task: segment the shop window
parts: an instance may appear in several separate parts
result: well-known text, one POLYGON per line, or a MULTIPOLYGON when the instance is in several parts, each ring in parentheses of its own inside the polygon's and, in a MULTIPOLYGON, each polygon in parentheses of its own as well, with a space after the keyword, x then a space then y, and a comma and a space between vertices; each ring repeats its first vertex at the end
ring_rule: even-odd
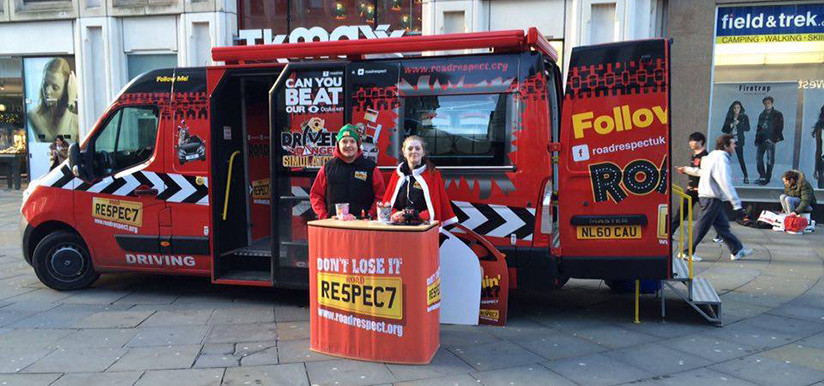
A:
POLYGON ((733 184, 747 196, 774 199, 783 186, 781 174, 788 169, 800 169, 815 189, 824 189, 824 160, 822 156, 822 130, 824 126, 824 29, 820 22, 807 24, 810 19, 824 19, 824 3, 783 4, 779 5, 753 5, 717 8, 714 44, 714 64, 711 102, 708 126, 708 137, 711 146, 718 135, 731 133, 738 142, 736 153, 731 159, 733 184))
POLYGON ((406 135, 417 135, 423 138, 430 159, 438 166, 507 166, 508 138, 507 118, 511 101, 509 94, 478 94, 473 95, 431 96, 410 97, 404 98, 404 128, 406 135))
POLYGON ((178 62, 176 54, 172 53, 173 54, 131 54, 127 55, 128 75, 130 80, 146 72, 157 69, 170 68, 176 68, 178 62))
POLYGON ((25 121, 25 109, 23 92, 22 63, 21 58, 0 58, 0 154, 20 154, 25 152, 26 146, 25 121))
POLYGON ((320 27, 330 32, 339 25, 367 25, 374 26, 376 18, 376 6, 374 1, 350 0, 290 0, 290 26, 293 30, 299 27, 309 28, 320 27))
POLYGON ((288 22, 288 0, 265 1, 255 0, 242 0, 240 3, 239 23, 241 29, 256 28, 272 29, 273 34, 285 34, 289 31, 288 22))
POLYGON ((95 156, 95 171, 98 176, 109 175, 146 161, 153 155, 156 140, 158 121, 158 114, 155 107, 127 107, 119 110, 110 116, 104 128, 97 136, 94 141, 93 149, 95 156))

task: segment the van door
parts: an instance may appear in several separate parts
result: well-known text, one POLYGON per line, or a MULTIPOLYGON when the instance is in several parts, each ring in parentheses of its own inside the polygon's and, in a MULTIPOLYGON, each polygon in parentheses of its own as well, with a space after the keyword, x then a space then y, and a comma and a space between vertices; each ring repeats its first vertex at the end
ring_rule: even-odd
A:
POLYGON ((161 252, 171 257, 176 264, 171 267, 173 271, 196 275, 211 275, 212 258, 210 253, 211 219, 208 190, 210 179, 210 119, 205 68, 178 68, 175 72, 171 98, 172 121, 168 125, 164 151, 167 189, 161 196, 166 202, 168 213, 161 217, 161 252))
POLYGON ((168 115, 164 108, 168 99, 171 83, 163 81, 173 74, 173 70, 159 70, 144 75, 134 81, 113 105, 85 145, 84 150, 92 153, 94 161, 93 172, 95 180, 76 184, 74 215, 78 230, 88 243, 97 269, 166 270, 169 264, 159 253, 159 215, 165 209, 163 171, 164 155, 161 149, 163 141, 163 129, 168 123, 168 115))
POLYGON ((571 277, 612 279, 663 278, 668 276, 670 251, 667 225, 668 205, 670 201, 669 172, 670 131, 669 116, 670 81, 669 72, 669 42, 664 38, 575 48, 571 54, 562 118, 562 150, 560 156, 559 209, 560 242, 562 254, 562 272, 571 277))

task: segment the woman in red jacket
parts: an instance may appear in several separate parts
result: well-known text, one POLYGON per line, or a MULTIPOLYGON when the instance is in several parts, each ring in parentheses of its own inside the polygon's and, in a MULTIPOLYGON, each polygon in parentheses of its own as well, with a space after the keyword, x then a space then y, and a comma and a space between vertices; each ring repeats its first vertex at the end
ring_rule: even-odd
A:
POLYGON ((442 177, 433 164, 427 160, 422 138, 413 135, 406 138, 403 143, 402 150, 404 162, 400 163, 389 181, 384 198, 384 202, 389 202, 393 209, 391 219, 393 223, 405 222, 410 219, 433 220, 441 222, 441 226, 449 225, 457 222, 457 218, 452 210, 449 198, 446 193, 442 177))

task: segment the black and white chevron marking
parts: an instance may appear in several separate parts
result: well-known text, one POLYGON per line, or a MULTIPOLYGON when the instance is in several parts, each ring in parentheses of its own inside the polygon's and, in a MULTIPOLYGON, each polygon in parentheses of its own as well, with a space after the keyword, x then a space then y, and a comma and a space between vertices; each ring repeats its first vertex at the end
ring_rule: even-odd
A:
POLYGON ((58 188, 119 196, 136 196, 133 191, 141 186, 149 186, 158 191, 156 199, 169 202, 208 205, 208 179, 203 176, 201 185, 197 183, 198 177, 178 174, 157 173, 148 171, 137 171, 117 178, 107 177, 93 184, 89 184, 73 176, 68 166, 64 164, 62 167, 55 169, 42 178, 41 185, 58 188))
POLYGON ((291 186, 291 190, 292 196, 306 199, 301 201, 295 203, 295 204, 292 208, 292 217, 298 217, 308 213, 311 214, 313 213, 309 199, 309 189, 297 186, 291 186))
POLYGON ((452 207, 460 224, 481 235, 492 237, 509 238, 513 233, 518 240, 532 241, 535 219, 535 208, 523 208, 489 204, 478 204, 466 202, 452 201, 452 207))

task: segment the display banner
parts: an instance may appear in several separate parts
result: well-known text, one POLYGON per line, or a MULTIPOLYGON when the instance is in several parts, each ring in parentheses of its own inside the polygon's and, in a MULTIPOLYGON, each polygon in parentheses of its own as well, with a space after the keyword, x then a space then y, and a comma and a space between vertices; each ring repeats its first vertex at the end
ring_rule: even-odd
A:
POLYGON ((79 128, 77 105, 78 84, 74 70, 74 57, 62 57, 23 58, 28 140, 30 178, 36 179, 48 172, 52 166, 52 155, 57 138, 61 137, 70 144, 78 142, 79 128))
MULTIPOLYGON (((773 83, 731 83, 715 84, 713 96, 707 147, 709 152, 714 149, 716 138, 723 134, 732 134, 737 142, 736 154, 730 158, 730 163, 734 187, 765 187, 783 188, 781 173, 792 168, 795 143, 796 114, 798 99, 798 82, 775 82, 773 83), (764 101, 772 98, 772 110, 768 110, 764 101), (739 111, 736 116, 735 109, 739 111)), ((689 150, 684 146, 685 151, 689 150)))
POLYGON ((339 222, 334 219, 309 222, 309 253, 311 349, 321 353, 349 358, 395 363, 428 364, 439 346, 440 271, 438 260, 438 224, 409 227, 378 225, 363 229, 351 229, 353 222, 339 222), (415 246, 415 248, 398 248, 399 245, 415 246))
POLYGON ((784 4, 732 7, 719 7, 717 12, 716 29, 716 40, 717 44, 732 43, 760 43, 824 41, 824 3, 808 3, 804 4, 784 4))
POLYGON ((337 130, 344 125, 343 68, 336 70, 321 70, 291 71, 282 88, 285 113, 288 120, 280 133, 280 144, 283 150, 281 161, 283 167, 292 168, 320 167, 333 157, 333 153, 336 143, 337 130))
POLYGON ((824 137, 824 93, 824 89, 804 89, 804 106, 800 137, 800 151, 799 168, 805 175, 806 179, 810 182, 814 189, 824 189, 824 137))

